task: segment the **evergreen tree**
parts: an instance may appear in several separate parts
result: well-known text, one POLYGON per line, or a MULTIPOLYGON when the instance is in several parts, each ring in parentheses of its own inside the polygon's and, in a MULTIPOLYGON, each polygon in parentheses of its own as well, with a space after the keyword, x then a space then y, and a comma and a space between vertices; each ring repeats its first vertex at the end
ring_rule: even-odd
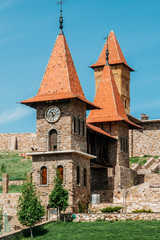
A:
POLYGON ((30 227, 31 237, 32 239, 33 235, 32 228, 38 222, 44 214, 45 213, 44 208, 41 204, 39 197, 37 194, 36 189, 34 184, 32 184, 31 178, 28 178, 26 182, 23 185, 22 190, 22 194, 19 198, 18 202, 17 211, 18 219, 22 225, 30 227))
POLYGON ((60 213, 63 209, 64 212, 69 204, 68 203, 68 191, 64 189, 62 184, 62 180, 59 170, 57 170, 56 175, 54 179, 54 188, 51 193, 49 197, 49 206, 52 208, 57 208, 57 210, 58 222, 60 219, 60 213))

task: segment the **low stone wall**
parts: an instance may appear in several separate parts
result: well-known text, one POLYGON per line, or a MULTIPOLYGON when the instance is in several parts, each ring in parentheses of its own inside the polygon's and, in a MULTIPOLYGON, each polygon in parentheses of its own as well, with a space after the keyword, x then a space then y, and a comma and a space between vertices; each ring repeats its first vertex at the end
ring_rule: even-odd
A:
MULTIPOLYGON (((24 182, 24 180, 18 180, 16 181, 9 181, 9 186, 14 185, 22 185, 24 182)), ((2 186, 2 181, 0 181, 0 186, 2 186)))
POLYGON ((116 213, 109 214, 111 213, 99 213, 95 214, 89 213, 91 214, 76 214, 76 219, 75 217, 74 222, 90 222, 102 220, 107 221, 114 221, 119 220, 117 221, 134 220, 143 220, 150 221, 155 220, 159 221, 160 219, 160 213, 134 213, 130 214, 116 213))
POLYGON ((0 205, 3 209, 3 213, 7 213, 8 216, 15 216, 17 212, 16 213, 16 208, 17 204, 20 194, 21 193, 9 193, 5 194, 0 194, 0 205))
POLYGON ((158 122, 152 122, 146 121, 145 123, 141 123, 142 130, 130 130, 129 133, 129 145, 130 157, 139 156, 149 155, 154 156, 160 156, 160 144, 159 146, 160 138, 160 121, 158 122))
POLYGON ((10 133, 6 134, 0 134, 0 150, 16 150, 20 151, 25 152, 31 151, 31 148, 36 148, 36 133, 10 133))

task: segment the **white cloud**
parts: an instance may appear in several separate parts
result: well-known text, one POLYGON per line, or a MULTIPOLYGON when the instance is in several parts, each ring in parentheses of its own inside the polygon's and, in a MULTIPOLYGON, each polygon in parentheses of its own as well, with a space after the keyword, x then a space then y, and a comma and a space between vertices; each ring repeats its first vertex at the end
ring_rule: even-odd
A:
POLYGON ((1 115, 0 113, 0 123, 1 125, 7 123, 12 122, 27 116, 33 113, 33 109, 22 107, 24 106, 19 106, 14 110, 8 110, 4 111, 1 115))

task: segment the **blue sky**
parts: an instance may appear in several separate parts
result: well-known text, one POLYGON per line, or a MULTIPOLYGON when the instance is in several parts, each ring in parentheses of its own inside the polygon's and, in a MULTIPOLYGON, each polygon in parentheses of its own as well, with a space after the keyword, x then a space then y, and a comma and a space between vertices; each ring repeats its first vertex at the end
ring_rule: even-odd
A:
MULTIPOLYGON (((71 0, 67 0, 64 5, 64 31, 75 65, 85 94, 88 100, 93 101, 95 92, 94 73, 88 66, 96 62, 104 44, 103 38, 112 30, 114 31, 128 64, 136 70, 131 76, 131 114, 139 119, 141 113, 145 113, 149 115, 151 119, 156 119, 160 118, 160 50, 160 1, 156 0, 117 0, 113 1, 103 0, 83 0, 79 1, 71 0)), ((34 109, 19 104, 19 102, 28 98, 35 96, 40 85, 50 55, 59 30, 59 7, 56 0, 0 0, 0 102, 0 133, 15 132, 36 132, 36 113, 34 109)))

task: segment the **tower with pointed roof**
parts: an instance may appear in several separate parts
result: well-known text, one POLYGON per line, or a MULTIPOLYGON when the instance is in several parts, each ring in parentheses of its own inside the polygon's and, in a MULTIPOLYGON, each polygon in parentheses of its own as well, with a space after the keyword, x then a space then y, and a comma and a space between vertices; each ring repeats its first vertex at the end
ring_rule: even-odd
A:
MULTIPOLYGON (((108 46, 110 55, 109 56, 109 63, 111 67, 120 95, 127 114, 130 114, 130 72, 134 70, 128 65, 120 47, 116 37, 113 31, 111 31, 108 37, 108 46)), ((103 71, 106 61, 106 42, 101 53, 96 63, 90 66, 90 67, 94 69, 96 90, 97 90, 103 71)))
POLYGON ((63 32, 63 22, 62 11, 61 9, 60 22, 60 31, 56 41, 52 52, 44 75, 39 89, 37 95, 29 99, 22 101, 21 103, 36 109, 37 115, 36 126, 37 124, 37 130, 36 134, 37 138, 37 151, 29 154, 32 156, 33 162, 32 164, 33 180, 41 194, 42 201, 47 210, 49 195, 53 187, 52 184, 57 168, 60 172, 64 187, 69 191, 69 211, 76 211, 78 207, 78 203, 82 197, 84 201, 88 201, 88 197, 90 193, 90 185, 89 181, 90 175, 90 158, 94 159, 96 157, 87 153, 86 130, 86 109, 96 109, 97 107, 86 99, 81 86, 72 58, 66 39, 63 32))
POLYGON ((113 136, 118 139, 117 144, 112 145, 112 150, 110 153, 112 156, 112 167, 116 170, 114 182, 115 186, 124 185, 126 180, 124 177, 124 172, 128 173, 128 179, 130 175, 129 162, 129 129, 137 128, 140 127, 131 122, 128 118, 120 96, 114 76, 112 72, 112 69, 109 63, 111 61, 109 57, 111 55, 108 49, 108 39, 107 41, 105 55, 106 62, 103 68, 103 70, 97 89, 93 103, 101 107, 100 109, 91 110, 89 115, 87 119, 87 123, 95 125, 97 127, 99 127, 113 136))

